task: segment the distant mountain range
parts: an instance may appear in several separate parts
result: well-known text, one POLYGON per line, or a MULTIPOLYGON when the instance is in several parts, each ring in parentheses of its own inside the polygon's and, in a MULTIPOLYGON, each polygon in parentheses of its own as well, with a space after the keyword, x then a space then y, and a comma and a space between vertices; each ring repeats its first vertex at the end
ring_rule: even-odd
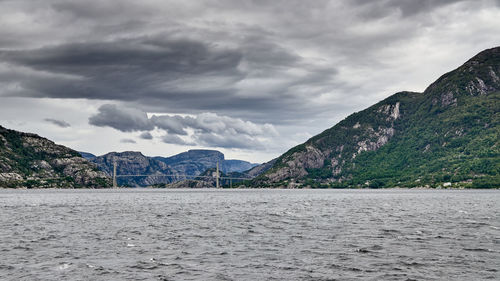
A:
POLYGON ((226 160, 224 154, 215 150, 191 150, 169 157, 154 157, 154 159, 161 161, 170 166, 179 173, 191 175, 198 175, 210 168, 214 168, 219 162, 219 168, 223 173, 238 172, 242 172, 251 169, 259 164, 256 164, 241 160, 226 160))
POLYGON ((10 130, 0 126, 0 187, 57 188, 110 187, 113 173, 113 163, 116 162, 117 172, 117 181, 119 186, 150 186, 160 184, 166 184, 194 178, 215 168, 218 162, 221 175, 231 174, 241 176, 240 172, 248 170, 258 165, 240 160, 226 160, 223 153, 213 150, 192 150, 170 157, 148 157, 138 152, 113 152, 100 156, 84 152, 78 152, 53 142, 37 135, 10 130), (145 175, 141 176, 128 177, 125 175, 145 175))
POLYGON ((131 186, 145 186, 170 183, 179 181, 186 178, 191 179, 205 172, 209 169, 215 168, 218 162, 221 173, 243 172, 252 168, 258 165, 241 160, 225 160, 224 154, 215 150, 191 150, 169 157, 149 157, 145 156, 139 152, 113 152, 100 156, 96 156, 90 153, 80 152, 83 157, 94 163, 110 177, 113 173, 113 162, 116 161, 117 165, 117 181, 118 185, 131 186), (143 176, 126 177, 123 175, 149 175, 143 176))
POLYGON ((288 151, 275 160, 271 168, 254 180, 252 185, 262 187, 406 187, 424 186, 435 187, 500 187, 500 47, 483 51, 457 69, 442 76, 422 93, 408 92, 400 92, 362 111, 351 115, 331 128, 288 151))
POLYGON ((69 188, 92 187, 109 187, 111 184, 111 179, 104 173, 100 171, 95 164, 90 163, 80 156, 78 152, 63 146, 57 144, 47 139, 34 134, 26 133, 10 130, 0 126, 0 187, 6 187, 17 188, 21 187, 28 188, 69 188))
POLYGON ((79 152, 80 155, 84 158, 88 160, 91 160, 97 157, 96 155, 90 153, 84 152, 79 152))
POLYGON ((100 156, 89 158, 90 161, 96 164, 99 168, 101 170, 111 177, 113 176, 114 162, 116 162, 117 174, 117 184, 120 186, 148 186, 160 183, 169 183, 177 180, 176 172, 169 166, 162 162, 146 156, 139 152, 127 151, 129 152, 113 152, 100 156), (143 176, 125 176, 123 175, 145 175, 143 176))

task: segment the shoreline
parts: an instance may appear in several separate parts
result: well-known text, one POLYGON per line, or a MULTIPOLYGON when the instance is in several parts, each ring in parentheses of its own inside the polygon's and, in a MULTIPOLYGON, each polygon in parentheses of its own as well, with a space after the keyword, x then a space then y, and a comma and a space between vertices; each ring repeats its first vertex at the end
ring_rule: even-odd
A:
POLYGON ((83 187, 85 188, 52 188, 54 187, 46 188, 37 188, 39 187, 31 188, 24 187, 14 188, 4 187, 0 187, 0 190, 500 190, 500 187, 482 188, 472 188, 459 187, 443 188, 421 187, 399 187, 377 188, 367 188, 369 187, 361 188, 357 187, 337 188, 312 188, 308 187, 302 188, 276 188, 262 187, 264 188, 257 187, 255 188, 251 187, 247 187, 239 188, 241 187, 231 188, 217 188, 213 187, 207 188, 194 188, 190 187, 168 188, 161 188, 149 186, 145 187, 119 187, 115 188, 111 187, 91 188, 83 187))

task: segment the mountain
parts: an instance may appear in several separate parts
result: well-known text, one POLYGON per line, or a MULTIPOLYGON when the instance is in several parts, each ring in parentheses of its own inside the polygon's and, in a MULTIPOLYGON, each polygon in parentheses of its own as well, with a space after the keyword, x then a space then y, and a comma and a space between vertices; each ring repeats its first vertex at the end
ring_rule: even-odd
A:
POLYGON ((109 177, 98 169, 95 165, 82 158, 79 153, 62 145, 58 145, 47 139, 34 134, 26 133, 10 130, 0 126, 0 187, 55 188, 107 187, 111 186, 111 181, 109 177))
POLYGON ((109 176, 113 175, 114 162, 116 161, 117 175, 117 184, 120 186, 148 186, 163 183, 169 183, 178 180, 177 173, 168 165, 160 161, 150 157, 145 156, 139 152, 126 151, 128 152, 112 152, 95 158, 91 160, 103 171, 109 176), (148 175, 146 176, 134 176, 120 177, 120 175, 148 175))
POLYGON ((92 160, 92 159, 96 158, 96 155, 92 154, 93 153, 83 152, 78 152, 81 156, 82 157, 88 160, 92 160))
POLYGON ((251 169, 257 166, 258 166, 258 164, 252 163, 246 161, 240 160, 228 159, 230 160, 224 160, 222 163, 221 170, 226 173, 237 172, 243 172, 251 169))
POLYGON ((243 172, 249 177, 253 177, 252 178, 260 175, 271 169, 277 160, 277 158, 267 162, 253 167, 253 168, 250 169, 243 172))
POLYGON ((184 174, 192 176, 200 175, 208 169, 216 167, 217 163, 219 163, 219 168, 223 173, 238 172, 243 172, 257 166, 257 164, 253 164, 249 162, 240 160, 225 160, 224 154, 215 150, 191 150, 169 157, 154 157, 154 159, 161 161, 170 166, 180 174, 184 174))
POLYGON ((277 186, 344 187, 413 187, 417 186, 444 187, 500 187, 500 47, 483 51, 455 70, 443 75, 422 93, 408 92, 400 92, 362 111, 351 115, 331 128, 295 147, 279 157, 269 170, 257 177, 252 184, 256 186, 273 187, 277 186))
MULTIPOLYGON (((215 167, 217 162, 221 164, 224 160, 224 154, 218 151, 212 150, 191 150, 169 157, 153 157, 153 159, 160 161, 172 167, 176 171, 180 174, 191 175, 198 175, 204 172, 209 168, 215 167)), ((222 167, 219 168, 222 170, 222 167)))
POLYGON ((240 160, 225 160, 224 156, 221 152, 213 150, 191 150, 169 157, 151 157, 145 156, 139 152, 134 152, 130 151, 121 153, 113 152, 100 156, 95 156, 89 153, 80 152, 81 155, 87 158, 94 163, 104 172, 109 176, 113 176, 113 161, 116 160, 117 166, 117 184, 120 186, 143 186, 162 185, 183 180, 186 178, 191 179, 206 172, 209 169, 215 168, 218 162, 221 172, 230 174, 247 170, 258 165, 240 160), (141 177, 137 176, 131 177, 123 175, 149 175, 141 177))

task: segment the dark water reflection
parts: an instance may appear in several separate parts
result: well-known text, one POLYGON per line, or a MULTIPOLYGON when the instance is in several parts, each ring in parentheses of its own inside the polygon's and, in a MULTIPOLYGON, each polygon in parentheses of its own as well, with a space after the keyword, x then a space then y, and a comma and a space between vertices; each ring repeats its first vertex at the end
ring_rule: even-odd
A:
POLYGON ((378 190, 164 190, 129 189, 125 190, 0 190, 0 280, 500 280, 500 191, 378 190))

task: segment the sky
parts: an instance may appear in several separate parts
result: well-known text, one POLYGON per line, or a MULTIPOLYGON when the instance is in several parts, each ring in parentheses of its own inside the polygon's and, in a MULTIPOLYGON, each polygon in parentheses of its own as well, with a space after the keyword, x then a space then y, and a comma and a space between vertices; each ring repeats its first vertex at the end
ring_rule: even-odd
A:
POLYGON ((344 118, 400 91, 422 91, 441 75, 456 68, 482 50, 500 45, 500 0, 314 0, 245 0, 184 1, 180 0, 77 0, 32 0, 0 0, 0 125, 12 129, 35 133, 76 150, 100 155, 113 151, 139 151, 148 156, 168 156, 192 149, 214 149, 223 152, 227 159, 239 159, 260 163, 270 160, 332 126, 344 118))

